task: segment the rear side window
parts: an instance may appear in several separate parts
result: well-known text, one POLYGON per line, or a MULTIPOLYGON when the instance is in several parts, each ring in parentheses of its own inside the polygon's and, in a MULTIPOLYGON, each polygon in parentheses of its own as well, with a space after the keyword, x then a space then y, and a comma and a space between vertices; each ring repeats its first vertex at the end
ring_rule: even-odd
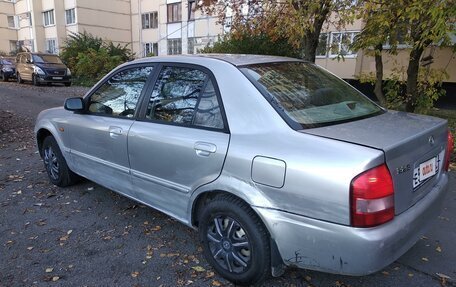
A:
POLYGON ((153 69, 153 67, 136 67, 121 71, 115 74, 110 78, 91 95, 88 105, 88 111, 93 114, 121 117, 133 117, 135 113, 140 95, 147 80, 153 69))
POLYGON ((160 73, 149 101, 146 116, 149 119, 189 126, 197 126, 220 129, 224 128, 220 107, 212 79, 203 71, 197 69, 182 67, 164 67, 160 73))

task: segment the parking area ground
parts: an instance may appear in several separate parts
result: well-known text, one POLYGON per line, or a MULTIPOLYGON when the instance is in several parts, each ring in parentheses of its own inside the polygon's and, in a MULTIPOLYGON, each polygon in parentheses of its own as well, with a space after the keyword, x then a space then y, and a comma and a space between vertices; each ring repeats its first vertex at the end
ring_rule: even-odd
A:
MULTIPOLYGON (((50 184, 36 149, 33 133, 34 120, 41 110, 62 105, 65 98, 84 95, 86 88, 57 86, 36 87, 28 84, 6 83, 0 82, 0 286, 191 286, 233 286, 217 275, 204 259, 196 231, 155 210, 143 206, 89 181, 67 188, 59 188, 50 184)), ((359 277, 335 275, 312 271, 291 269, 279 278, 270 278, 263 286, 452 286, 456 286, 456 174, 453 170, 450 174, 450 185, 442 214, 433 220, 432 226, 428 232, 410 251, 382 271, 369 276, 359 277)))

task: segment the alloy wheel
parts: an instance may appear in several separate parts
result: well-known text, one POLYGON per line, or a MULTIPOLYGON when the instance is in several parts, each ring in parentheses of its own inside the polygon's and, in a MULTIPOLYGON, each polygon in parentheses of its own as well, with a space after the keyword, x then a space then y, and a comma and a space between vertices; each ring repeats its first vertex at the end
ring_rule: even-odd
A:
POLYGON ((50 145, 44 149, 44 158, 43 156, 45 166, 47 170, 50 177, 54 180, 58 180, 59 178, 59 173, 60 169, 59 168, 59 164, 57 156, 50 145))
POLYGON ((249 266, 251 259, 251 245, 246 233, 240 223, 230 217, 221 215, 214 218, 211 224, 209 224, 207 231, 207 237, 211 254, 217 263, 224 269, 232 273, 239 274, 244 272, 249 266))

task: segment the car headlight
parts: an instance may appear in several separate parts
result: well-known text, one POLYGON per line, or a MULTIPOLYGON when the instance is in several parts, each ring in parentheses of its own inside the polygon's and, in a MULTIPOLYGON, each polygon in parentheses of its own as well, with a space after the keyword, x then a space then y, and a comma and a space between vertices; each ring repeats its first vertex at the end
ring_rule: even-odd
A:
POLYGON ((6 72, 12 72, 13 70, 13 69, 9 67, 5 67, 2 69, 6 72))
POLYGON ((66 72, 67 76, 71 76, 71 72, 69 68, 68 67, 66 72))
POLYGON ((40 67, 36 67, 35 65, 34 69, 34 73, 40 75, 45 75, 45 73, 40 67))

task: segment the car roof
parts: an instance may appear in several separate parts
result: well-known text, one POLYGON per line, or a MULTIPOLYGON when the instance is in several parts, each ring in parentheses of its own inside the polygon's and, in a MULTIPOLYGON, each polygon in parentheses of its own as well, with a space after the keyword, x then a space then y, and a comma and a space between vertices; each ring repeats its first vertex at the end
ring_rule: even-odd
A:
POLYGON ((169 61, 174 62, 191 62, 200 59, 212 59, 218 61, 222 61, 227 62, 235 66, 240 66, 265 63, 278 62, 303 61, 298 59, 286 57, 276 56, 262 55, 240 54, 196 54, 194 55, 183 55, 163 56, 149 57, 136 60, 136 62, 165 62, 169 61))

